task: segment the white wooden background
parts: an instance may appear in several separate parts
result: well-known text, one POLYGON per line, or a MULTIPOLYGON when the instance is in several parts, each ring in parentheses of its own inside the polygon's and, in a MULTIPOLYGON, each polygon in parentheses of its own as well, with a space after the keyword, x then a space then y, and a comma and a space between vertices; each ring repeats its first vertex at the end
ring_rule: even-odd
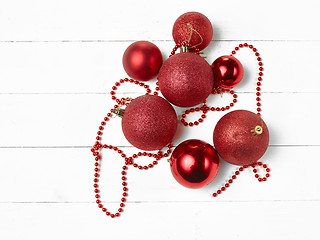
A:
MULTIPOLYGON (((320 2, 316 0, 292 1, 212 1, 128 1, 60 0, 54 1, 32 0, 28 1, 0 0, 0 239, 208 239, 319 239, 320 189, 318 174, 320 167, 319 109, 320 87, 319 70, 320 36, 319 30, 320 14, 320 2), (122 54, 129 45, 137 40, 148 40, 154 42, 161 50, 166 60, 174 44, 171 35, 172 25, 177 17, 186 11, 200 11, 212 21, 214 29, 214 40, 205 52, 210 63, 219 56, 230 53, 233 48, 240 43, 248 42, 258 49, 264 62, 265 73, 262 88, 262 113, 270 131, 270 147, 262 160, 271 166, 271 177, 267 182, 258 183, 250 170, 245 171, 225 193, 214 199, 210 196, 235 171, 235 166, 222 162, 220 171, 213 183, 203 189, 195 190, 183 188, 172 177, 168 163, 163 159, 156 168, 149 171, 128 170, 129 195, 124 214, 115 220, 105 216, 96 206, 93 191, 93 158, 90 151, 100 122, 113 104, 108 93, 115 81, 126 76, 122 66, 122 54)), ((120 168, 122 163, 114 152, 105 152, 101 176, 102 199, 109 209, 117 210, 121 194, 120 168)), ((246 70, 244 82, 235 89, 240 97, 235 109, 255 110, 255 79, 257 75, 255 59, 250 51, 241 50, 237 56, 246 70)), ((177 138, 175 144, 189 138, 199 138, 212 144, 212 130, 223 113, 210 113, 204 124, 198 127, 185 129, 177 138)), ((104 142, 122 147, 128 154, 135 151, 123 137, 119 119, 110 122, 105 130, 104 142)), ((124 96, 138 96, 142 92, 137 86, 121 87, 124 96)), ((221 97, 216 96, 210 97, 210 103, 216 106, 230 101, 229 95, 221 97)))

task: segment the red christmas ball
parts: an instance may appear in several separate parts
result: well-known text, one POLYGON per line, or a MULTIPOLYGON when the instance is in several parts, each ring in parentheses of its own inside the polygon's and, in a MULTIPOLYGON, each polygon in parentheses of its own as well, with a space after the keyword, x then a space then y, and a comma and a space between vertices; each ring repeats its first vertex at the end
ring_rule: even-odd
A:
POLYGON ((236 110, 224 115, 218 122, 214 130, 213 137, 214 146, 222 159, 232 164, 239 165, 249 165, 259 160, 267 150, 269 142, 269 134, 267 126, 260 116, 249 111, 243 110, 236 110))
POLYGON ((214 148, 209 144, 203 141, 194 139, 192 140, 188 140, 181 143, 177 146, 173 152, 171 157, 170 162, 171 171, 175 179, 182 185, 189 188, 200 188, 205 186, 212 182, 218 172, 219 166, 219 157, 216 152, 214 148))
POLYGON ((140 149, 149 151, 161 149, 171 142, 175 134, 177 127, 177 116, 173 108, 166 100, 161 97, 152 95, 144 95, 135 99, 126 107, 124 115, 122 119, 122 129, 125 137, 132 145, 140 149))
POLYGON ((123 58, 123 66, 126 72, 131 78, 142 81, 147 81, 157 76, 158 73, 163 61, 161 52, 157 46, 150 42, 146 41, 137 41, 129 46, 124 53, 123 58))
POLYGON ((173 28, 172 33, 174 40, 176 44, 181 43, 184 41, 190 42, 191 46, 197 47, 200 51, 208 46, 212 39, 213 33, 213 29, 210 20, 204 15, 200 13, 196 12, 187 12, 179 17, 175 22, 173 28))
POLYGON ((230 89, 234 87, 240 83, 243 77, 243 73, 244 73, 242 65, 239 60, 232 56, 221 56, 214 61, 212 65, 212 69, 214 74, 215 82, 216 85, 222 88, 226 89, 230 89))
POLYGON ((213 73, 210 66, 203 58, 196 54, 188 52, 175 54, 164 62, 161 68, 158 76, 159 88, 164 97, 173 104, 180 107, 191 107, 202 103, 210 94, 213 88, 213 73))

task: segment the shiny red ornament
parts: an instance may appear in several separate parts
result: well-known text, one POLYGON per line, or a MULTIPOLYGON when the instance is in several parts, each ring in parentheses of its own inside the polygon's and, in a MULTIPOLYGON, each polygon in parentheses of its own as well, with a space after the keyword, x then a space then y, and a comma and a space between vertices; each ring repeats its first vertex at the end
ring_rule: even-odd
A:
POLYGON ((150 42, 146 41, 137 41, 129 46, 124 53, 123 58, 123 66, 126 72, 131 78, 142 81, 147 81, 156 77, 163 62, 162 55, 158 47, 154 44, 150 42))
POLYGON ((171 157, 170 162, 171 171, 175 179, 182 185, 189 188, 200 188, 205 186, 212 182, 218 172, 219 166, 219 157, 214 148, 209 144, 203 141, 194 139, 192 140, 188 140, 181 143, 177 146, 173 152, 171 157))
POLYGON ((222 88, 226 89, 230 89, 234 87, 240 83, 243 77, 243 67, 239 60, 232 56, 221 56, 214 61, 212 65, 212 69, 214 74, 215 82, 216 85, 222 88))
POLYGON ((211 41, 213 36, 213 29, 210 20, 204 15, 200 13, 196 12, 187 12, 179 17, 175 22, 173 28, 172 33, 175 43, 177 44, 181 43, 185 41, 190 43, 191 45, 196 47, 201 50, 207 47, 211 41))
POLYGON ((210 66, 203 58, 196 54, 188 52, 175 54, 164 62, 161 68, 158 76, 159 88, 164 97, 173 104, 180 107, 191 107, 202 103, 210 94, 213 88, 213 73, 210 66))
POLYGON ((144 95, 135 99, 126 107, 124 115, 122 119, 122 129, 125 137, 132 145, 140 149, 149 151, 161 149, 171 142, 175 134, 177 127, 177 116, 175 111, 171 105, 166 100, 161 97, 152 95, 144 95))
POLYGON ((267 126, 260 116, 249 111, 245 110, 236 110, 225 115, 217 122, 213 135, 213 142, 216 149, 222 159, 232 164, 239 165, 248 165, 257 162, 264 154, 268 148, 269 140, 269 134, 267 126))

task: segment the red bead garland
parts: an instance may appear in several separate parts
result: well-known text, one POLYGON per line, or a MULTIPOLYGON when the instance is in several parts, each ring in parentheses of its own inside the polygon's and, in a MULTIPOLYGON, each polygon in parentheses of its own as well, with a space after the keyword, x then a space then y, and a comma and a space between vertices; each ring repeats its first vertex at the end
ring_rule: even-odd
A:
MULTIPOLYGON (((130 165, 140 170, 147 170, 152 168, 156 165, 160 159, 169 157, 172 152, 172 144, 168 144, 165 154, 160 149, 157 153, 139 152, 129 157, 120 149, 118 147, 101 143, 101 137, 103 134, 104 127, 114 113, 120 116, 122 115, 117 111, 121 107, 126 106, 131 102, 131 98, 118 98, 114 95, 122 83, 133 83, 142 87, 146 90, 146 95, 153 93, 147 84, 128 78, 124 78, 115 83, 110 93, 112 100, 116 101, 117 104, 110 111, 99 126, 95 143, 91 150, 94 157, 94 182, 93 186, 97 205, 106 215, 112 218, 119 217, 125 206, 126 198, 128 195, 127 171, 130 165), (112 213, 106 208, 105 208, 100 199, 99 180, 100 165, 102 158, 100 153, 102 149, 108 149, 116 151, 124 160, 124 164, 122 168, 121 175, 123 190, 121 201, 119 205, 120 207, 117 212, 112 213), (142 165, 135 163, 135 159, 143 156, 153 158, 155 159, 148 164, 142 165)), ((224 107, 211 107, 207 105, 205 100, 201 107, 192 108, 185 110, 181 117, 181 123, 185 126, 196 126, 203 122, 206 117, 206 114, 210 111, 226 111, 231 109, 237 101, 237 94, 235 94, 234 90, 222 89, 217 88, 212 91, 212 95, 228 92, 233 96, 233 101, 228 105, 224 107), (186 122, 185 119, 187 115, 195 112, 202 112, 201 116, 197 121, 191 122, 186 122)), ((216 197, 227 189, 245 168, 252 167, 256 178, 260 182, 266 181, 270 176, 270 169, 267 165, 260 162, 258 162, 251 165, 246 165, 238 168, 228 181, 211 196, 216 197), (266 172, 264 176, 260 176, 258 173, 257 167, 263 168, 266 172)), ((257 110, 257 114, 261 116, 261 86, 263 66, 262 60, 256 48, 251 45, 245 44, 240 44, 233 50, 231 55, 233 55, 242 48, 248 48, 252 50, 257 57, 259 73, 258 74, 256 92, 257 110)), ((176 50, 181 47, 189 48, 192 46, 188 43, 184 42, 180 44, 176 44, 171 53, 170 57, 175 54, 176 50)), ((158 81, 155 85, 157 85, 153 94, 158 96, 159 87, 158 81)), ((199 49, 195 48, 195 54, 201 55, 199 49)))

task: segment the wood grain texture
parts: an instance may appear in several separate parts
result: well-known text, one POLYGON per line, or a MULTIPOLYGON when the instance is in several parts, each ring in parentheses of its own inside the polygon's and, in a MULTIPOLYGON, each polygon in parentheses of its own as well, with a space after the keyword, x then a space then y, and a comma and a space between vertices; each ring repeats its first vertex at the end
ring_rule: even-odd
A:
MULTIPOLYGON (((320 51, 320 34, 318 30, 320 2, 315 0, 297 1, 276 1, 260 2, 251 0, 235 1, 163 1, 158 4, 145 0, 141 1, 65 0, 46 1, 28 0, 0 1, 0 228, 0 239, 10 240, 27 239, 110 239, 258 239, 318 239, 317 218, 320 213, 320 184, 318 177, 320 146, 318 122, 320 83, 318 76, 318 58, 320 51), (129 195, 124 214, 118 219, 107 218, 96 206, 93 191, 93 157, 90 151, 100 122, 114 104, 110 99, 109 91, 114 82, 127 76, 122 67, 122 54, 131 43, 137 40, 147 40, 157 44, 166 60, 174 44, 171 35, 172 26, 177 16, 188 11, 200 11, 212 21, 214 29, 214 40, 203 53, 210 64, 219 56, 229 54, 236 45, 245 41, 254 45, 259 51, 264 62, 264 78, 262 86, 262 115, 270 130, 270 147, 261 160, 271 166, 271 176, 266 183, 258 183, 249 169, 243 172, 228 190, 216 199, 210 195, 232 175, 236 167, 222 161, 218 177, 208 186, 198 190, 192 190, 181 187, 171 175, 168 162, 164 159, 154 169, 147 171, 128 169, 129 195)), ((101 169, 101 195, 105 205, 112 211, 117 210, 121 196, 121 167, 123 163, 114 152, 104 151, 101 169)), ((244 81, 235 89, 239 101, 233 109, 255 110, 255 90, 257 73, 256 60, 251 51, 241 50, 236 56, 243 64, 245 71, 244 81)), ((191 128, 180 127, 174 141, 175 146, 185 139, 198 138, 212 143, 212 132, 216 123, 224 113, 209 113, 203 125, 191 128)), ((119 146, 129 155, 138 151, 126 141, 121 132, 121 123, 119 119, 112 119, 104 131, 103 142, 119 146)), ((142 89, 129 84, 119 87, 119 95, 134 97, 144 94, 142 89)), ((211 96, 208 100, 209 105, 222 106, 230 102, 231 96, 225 93, 223 97, 211 96)), ((196 114, 187 116, 191 120, 199 118, 196 114)), ((175 108, 179 117, 184 109, 175 108)), ((156 81, 151 81, 149 85, 154 89, 156 81)), ((138 162, 144 163, 150 160, 142 158, 138 162)))

